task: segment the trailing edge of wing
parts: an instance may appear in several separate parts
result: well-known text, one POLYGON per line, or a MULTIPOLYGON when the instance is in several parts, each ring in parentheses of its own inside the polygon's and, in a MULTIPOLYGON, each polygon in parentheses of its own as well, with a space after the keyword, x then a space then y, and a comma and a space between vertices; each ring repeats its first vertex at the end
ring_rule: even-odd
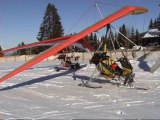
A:
POLYGON ((137 11, 139 15, 141 13, 147 12, 147 10, 145 8, 129 6, 127 6, 114 13, 108 17, 105 18, 91 26, 85 29, 79 33, 69 38, 60 44, 57 45, 50 48, 37 56, 29 61, 18 68, 14 70, 0 79, 0 82, 4 81, 13 76, 21 72, 38 63, 48 57, 52 55, 54 55, 63 49, 71 45, 76 42, 77 42, 89 34, 102 28, 108 24, 129 14, 136 14, 137 11), (140 11, 142 12, 139 12, 140 11))
POLYGON ((1 52, 6 53, 11 52, 23 49, 25 49, 38 46, 46 46, 53 45, 55 43, 60 42, 67 39, 71 37, 72 36, 63 36, 65 37, 54 38, 56 39, 51 39, 39 42, 32 43, 22 46, 12 48, 4 50, 1 52))
MULTIPOLYGON (((77 45, 74 46, 76 46, 87 51, 88 52, 94 52, 95 51, 91 45, 90 46, 89 42, 83 39, 84 40, 82 40, 78 42, 76 42, 81 44, 77 45)), ((75 43, 75 44, 76 44, 76 43, 75 43)))
MULTIPOLYGON (((56 39, 51 39, 39 42, 38 42, 27 44, 23 46, 16 47, 4 50, 1 52, 6 53, 11 52, 23 49, 32 48, 30 47, 45 46, 52 46, 58 44, 56 43, 60 43, 67 39, 71 37, 72 36, 63 36, 65 37, 54 38, 56 39)), ((84 40, 82 40, 76 44, 74 45, 78 47, 79 47, 84 50, 86 50, 88 52, 93 52, 94 50, 90 44, 89 43, 89 42, 83 39, 84 40), (76 45, 79 43, 80 46, 76 45)))

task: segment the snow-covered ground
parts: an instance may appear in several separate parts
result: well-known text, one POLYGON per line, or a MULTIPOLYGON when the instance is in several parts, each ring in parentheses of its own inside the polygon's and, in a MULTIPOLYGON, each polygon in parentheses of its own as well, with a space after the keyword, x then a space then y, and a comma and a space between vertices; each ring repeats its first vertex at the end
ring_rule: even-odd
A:
MULTIPOLYGON (((118 87, 110 82, 104 81, 105 80, 101 77, 97 79, 102 82, 100 83, 102 87, 95 89, 78 86, 81 80, 87 80, 90 76, 94 70, 94 65, 92 65, 85 71, 85 67, 75 72, 75 76, 73 78, 73 71, 62 71, 58 72, 54 71, 54 67, 60 63, 58 60, 54 61, 44 61, 21 73, 11 78, 7 81, 0 84, 0 119, 51 119, 62 119, 75 119, 73 118, 82 119, 88 118, 93 119, 102 119, 117 118, 124 119, 130 118, 149 119, 153 118, 156 119, 160 118, 160 69, 153 73, 148 72, 149 67, 153 65, 157 58, 158 57, 142 57, 141 59, 135 60, 131 60, 131 62, 134 67, 135 77, 134 88, 118 87)), ((8 73, 19 66, 25 62, 7 62, 5 63, 1 63, 0 68, 0 77, 8 73)), ((81 63, 84 67, 87 61, 82 61, 81 63)))

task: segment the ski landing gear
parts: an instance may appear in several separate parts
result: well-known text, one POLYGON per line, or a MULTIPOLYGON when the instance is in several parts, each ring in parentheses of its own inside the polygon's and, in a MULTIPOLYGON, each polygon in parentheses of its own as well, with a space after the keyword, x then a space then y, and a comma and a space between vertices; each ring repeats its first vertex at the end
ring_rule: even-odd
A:
MULTIPOLYGON (((93 81, 93 76, 95 73, 97 69, 96 67, 95 69, 90 77, 90 79, 85 82, 82 80, 81 81, 83 82, 78 85, 79 86, 91 88, 101 88, 103 87, 98 84, 100 83, 95 83, 91 82, 93 81), (91 83, 91 84, 90 85, 90 83, 91 83)), ((95 77, 94 79, 96 79, 95 77)), ((98 77, 98 76, 97 75, 97 77, 98 77)))
POLYGON ((100 86, 99 83, 94 83, 93 84, 92 79, 91 77, 88 81, 87 79, 87 82, 84 82, 82 79, 81 81, 83 82, 78 85, 79 86, 90 88, 102 88, 101 84, 100 86))
POLYGON ((86 87, 91 88, 101 88, 103 87, 97 84, 99 83, 95 84, 97 83, 93 84, 89 84, 91 83, 89 81, 85 82, 82 80, 82 84, 81 82, 78 86, 86 87))

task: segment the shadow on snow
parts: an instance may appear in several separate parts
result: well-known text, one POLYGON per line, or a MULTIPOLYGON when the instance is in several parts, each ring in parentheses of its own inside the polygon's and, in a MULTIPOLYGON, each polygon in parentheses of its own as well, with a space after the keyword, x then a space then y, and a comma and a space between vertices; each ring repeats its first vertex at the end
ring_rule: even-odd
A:
POLYGON ((145 71, 148 71, 149 73, 150 69, 150 68, 146 61, 144 61, 146 58, 150 53, 148 53, 144 55, 139 58, 138 57, 139 65, 138 64, 139 68, 145 71))
MULTIPOLYGON (((21 83, 11 86, 10 86, 0 89, 0 91, 11 90, 12 89, 21 87, 34 84, 37 83, 38 83, 49 80, 55 78, 66 75, 72 73, 76 72, 78 70, 74 70, 70 69, 61 73, 59 73, 52 75, 47 76, 34 79, 32 79, 32 80, 21 83)), ((82 65, 81 68, 85 67, 87 65, 82 65)))

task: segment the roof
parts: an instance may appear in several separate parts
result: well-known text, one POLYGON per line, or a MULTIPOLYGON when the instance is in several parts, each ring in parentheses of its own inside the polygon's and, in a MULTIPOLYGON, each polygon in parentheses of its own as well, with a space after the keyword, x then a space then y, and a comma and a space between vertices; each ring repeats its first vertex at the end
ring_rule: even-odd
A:
POLYGON ((148 38, 155 37, 159 37, 160 35, 160 30, 156 29, 151 29, 141 38, 148 38))

